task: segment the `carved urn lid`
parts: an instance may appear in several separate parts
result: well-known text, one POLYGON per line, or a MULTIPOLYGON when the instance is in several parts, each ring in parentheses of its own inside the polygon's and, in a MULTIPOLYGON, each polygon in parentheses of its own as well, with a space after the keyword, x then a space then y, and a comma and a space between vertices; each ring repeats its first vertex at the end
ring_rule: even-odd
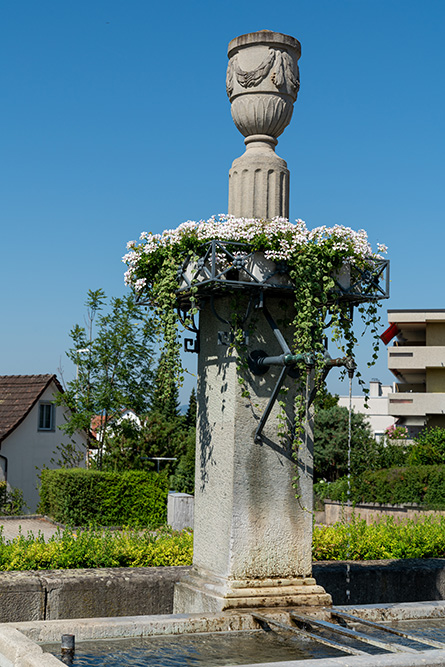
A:
POLYGON ((290 47, 298 52, 297 60, 301 55, 301 43, 296 39, 294 37, 268 30, 263 30, 255 32, 241 35, 231 40, 228 46, 228 56, 230 59, 238 49, 246 46, 258 44, 268 45, 272 44, 278 48, 280 47, 290 47))

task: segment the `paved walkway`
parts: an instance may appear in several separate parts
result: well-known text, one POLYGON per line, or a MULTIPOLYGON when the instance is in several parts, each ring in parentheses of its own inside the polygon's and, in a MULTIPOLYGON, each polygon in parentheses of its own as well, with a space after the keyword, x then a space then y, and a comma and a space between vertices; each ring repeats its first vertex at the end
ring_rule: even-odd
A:
POLYGON ((36 537, 40 531, 44 536, 45 540, 47 540, 58 531, 58 526, 43 517, 32 515, 29 517, 10 518, 0 517, 0 525, 3 529, 2 534, 4 539, 11 540, 21 532, 25 536, 31 531, 36 537))

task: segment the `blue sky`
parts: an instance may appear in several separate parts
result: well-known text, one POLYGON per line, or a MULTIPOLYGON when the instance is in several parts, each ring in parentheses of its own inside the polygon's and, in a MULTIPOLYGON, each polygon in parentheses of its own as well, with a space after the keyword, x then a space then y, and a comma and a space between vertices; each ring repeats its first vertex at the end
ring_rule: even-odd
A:
MULTIPOLYGON (((82 322, 86 290, 102 287, 109 296, 124 294, 122 257, 128 240, 137 238, 142 230, 159 232, 188 219, 202 219, 227 210, 228 172, 232 161, 244 151, 243 139, 232 122, 225 87, 228 42, 237 35, 265 28, 292 35, 302 42, 301 89, 291 124, 280 138, 277 153, 287 161, 291 174, 291 220, 302 217, 309 227, 339 223, 367 230, 372 243, 387 243, 392 270, 391 297, 381 309, 386 323, 386 308, 445 308, 443 296, 444 239, 445 73, 445 3, 441 0, 283 0, 278 4, 264 1, 184 2, 153 3, 146 0, 0 0, 0 129, 1 312, 1 374, 53 373, 62 365, 67 380, 74 374, 65 356, 72 324, 82 322)), ((365 379, 375 376, 390 382, 384 346, 376 369, 365 369, 369 343, 362 342, 358 356, 365 379)), ((180 397, 186 402, 191 384, 190 379, 180 397)), ((346 393, 335 381, 330 388, 346 393)))

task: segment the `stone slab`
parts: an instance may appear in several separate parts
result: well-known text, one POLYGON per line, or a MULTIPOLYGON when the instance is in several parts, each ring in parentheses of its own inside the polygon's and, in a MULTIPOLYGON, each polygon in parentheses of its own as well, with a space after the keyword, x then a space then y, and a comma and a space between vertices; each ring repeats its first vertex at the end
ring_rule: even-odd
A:
POLYGON ((186 567, 169 567, 147 568, 104 568, 92 569, 0 572, 0 623, 42 620, 52 620, 62 618, 83 618, 103 616, 122 616, 148 614, 164 614, 173 612, 173 596, 174 584, 190 569, 186 567))
POLYGON ((47 572, 40 577, 46 593, 46 619, 72 618, 106 616, 120 616, 172 613, 173 590, 174 584, 179 578, 181 568, 170 567, 156 568, 106 568, 83 570, 72 570, 47 572))
POLYGON ((9 622, 25 620, 43 620, 45 617, 45 591, 38 573, 32 572, 13 571, 11 572, 0 572, 0 622, 9 622))

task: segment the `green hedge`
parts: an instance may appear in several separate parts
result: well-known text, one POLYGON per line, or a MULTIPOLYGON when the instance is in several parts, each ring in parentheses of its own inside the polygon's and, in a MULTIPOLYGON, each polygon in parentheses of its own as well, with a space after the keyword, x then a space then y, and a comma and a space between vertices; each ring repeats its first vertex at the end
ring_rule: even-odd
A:
POLYGON ((155 528, 166 522, 168 487, 168 479, 166 475, 141 471, 129 471, 120 473, 81 469, 58 469, 54 470, 43 470, 41 476, 40 500, 39 511, 64 524, 72 526, 84 526, 92 524, 103 526, 115 526, 128 525, 155 528))
POLYGON ((445 508, 445 465, 419 465, 393 468, 382 470, 366 472, 359 478, 354 481, 353 490, 353 500, 357 502, 374 502, 384 504, 403 504, 416 503, 431 508, 445 508))
POLYGON ((29 533, 25 536, 21 534, 12 540, 6 540, 0 531, 0 571, 116 567, 152 567, 190 565, 192 561, 193 535, 186 531, 178 532, 163 528, 157 531, 128 529, 113 532, 108 529, 96 530, 89 528, 75 533, 67 529, 53 536, 46 543, 41 533, 36 537, 29 533))
MULTIPOLYGON (((357 477, 351 479, 351 502, 357 504, 369 502, 383 504, 420 504, 426 508, 437 509, 445 509, 445 465, 420 465, 389 468, 375 471, 368 471, 357 477)), ((345 477, 331 483, 320 482, 314 485, 314 492, 317 498, 347 502, 348 479, 345 477)))
POLYGON ((354 517, 351 523, 338 523, 332 526, 314 526, 312 551, 313 560, 369 560, 419 558, 445 558, 445 517, 439 516, 430 516, 420 520, 410 520, 397 524, 392 517, 377 521, 368 526, 365 520, 354 517))

